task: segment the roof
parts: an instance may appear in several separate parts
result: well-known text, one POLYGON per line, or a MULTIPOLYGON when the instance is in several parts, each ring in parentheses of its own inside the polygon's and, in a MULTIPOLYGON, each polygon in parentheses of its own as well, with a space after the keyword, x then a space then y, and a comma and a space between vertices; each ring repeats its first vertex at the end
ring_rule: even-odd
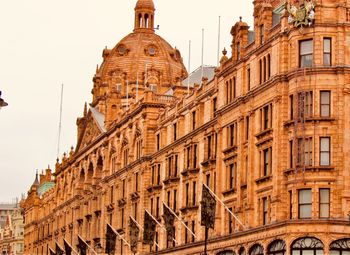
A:
MULTIPOLYGON (((189 77, 182 81, 182 84, 185 86, 189 85, 188 84, 188 80, 191 87, 193 87, 195 83, 196 84, 201 84, 202 70, 202 66, 201 66, 196 69, 196 70, 191 73, 190 73, 189 77)), ((214 66, 205 65, 204 67, 203 65, 203 77, 209 78, 208 79, 208 81, 210 81, 214 78, 215 72, 216 67, 214 66)))
POLYGON ((0 203, 0 211, 3 210, 14 210, 19 208, 18 204, 16 203, 12 204, 8 203, 0 203))
POLYGON ((105 115, 98 111, 97 108, 90 107, 90 110, 92 114, 92 116, 98 125, 98 126, 102 133, 106 132, 106 129, 104 123, 105 125, 105 115))

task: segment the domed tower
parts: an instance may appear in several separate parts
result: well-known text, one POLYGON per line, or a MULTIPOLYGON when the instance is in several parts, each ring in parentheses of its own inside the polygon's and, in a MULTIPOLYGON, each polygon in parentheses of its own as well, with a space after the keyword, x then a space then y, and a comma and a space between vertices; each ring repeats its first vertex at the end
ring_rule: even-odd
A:
POLYGON ((150 90, 157 94, 165 94, 178 82, 187 77, 187 73, 180 52, 175 48, 154 32, 155 7, 152 0, 138 0, 135 9, 135 26, 133 32, 125 37, 111 50, 106 48, 103 52, 103 63, 97 70, 94 78, 93 99, 92 106, 105 115, 105 122, 107 126, 112 122, 117 119, 121 112, 127 109, 130 105, 141 99, 145 90, 150 90))

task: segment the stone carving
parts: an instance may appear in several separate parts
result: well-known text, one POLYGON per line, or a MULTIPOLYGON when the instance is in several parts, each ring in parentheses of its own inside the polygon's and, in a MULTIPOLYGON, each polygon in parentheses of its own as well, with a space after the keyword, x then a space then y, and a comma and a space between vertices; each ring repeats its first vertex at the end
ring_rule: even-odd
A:
POLYGON ((315 4, 311 1, 304 0, 304 3, 299 6, 297 6, 289 4, 287 6, 287 10, 289 14, 288 22, 296 27, 301 28, 305 26, 311 26, 314 21, 315 17, 315 4))

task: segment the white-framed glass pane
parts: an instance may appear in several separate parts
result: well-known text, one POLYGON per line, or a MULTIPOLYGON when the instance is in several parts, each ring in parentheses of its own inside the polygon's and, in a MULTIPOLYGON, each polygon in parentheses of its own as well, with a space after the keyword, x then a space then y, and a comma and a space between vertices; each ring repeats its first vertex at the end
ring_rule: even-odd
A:
POLYGON ((322 166, 326 166, 330 165, 330 156, 329 152, 321 152, 320 157, 321 155, 320 160, 320 165, 322 166))
POLYGON ((306 204, 310 203, 311 205, 312 201, 312 194, 311 189, 307 189, 305 190, 299 190, 299 204, 306 204))
POLYGON ((314 250, 302 250, 302 255, 314 255, 314 250))
POLYGON ((312 54, 313 52, 313 42, 312 40, 308 40, 306 41, 302 41, 300 45, 300 54, 303 55, 312 54))
POLYGON ((302 218, 311 218, 311 212, 312 210, 311 205, 300 205, 299 210, 300 210, 299 213, 300 213, 299 217, 302 218))
POLYGON ((326 117, 330 116, 330 109, 329 105, 321 105, 321 115, 322 117, 326 117))
POLYGON ((329 216, 329 211, 330 207, 329 209, 329 204, 321 204, 320 207, 320 217, 323 218, 328 218, 329 216))
POLYGON ((321 104, 330 104, 330 92, 328 91, 322 91, 321 94, 321 104))
POLYGON ((309 54, 311 55, 305 55, 301 56, 301 67, 310 67, 312 66, 313 58, 313 54, 309 54))
POLYGON ((320 203, 329 203, 330 201, 330 190, 328 189, 320 189, 320 203))
POLYGON ((329 53, 324 53, 324 65, 326 66, 330 66, 331 64, 331 54, 329 53))
POLYGON ((320 143, 320 147, 322 152, 329 152, 330 148, 330 139, 328 138, 321 138, 320 143))
POLYGON ((293 250, 292 253, 292 255, 300 255, 300 251, 298 250, 293 250))
MULTIPOLYGON (((332 255, 340 255, 340 251, 336 250, 330 250, 329 254, 332 255)), ((343 255, 345 254, 343 251, 343 255)), ((348 254, 350 255, 350 253, 348 254)))
POLYGON ((329 38, 325 38, 324 41, 324 52, 326 53, 330 53, 331 51, 331 39, 329 38))
POLYGON ((324 254, 323 250, 316 250, 316 255, 323 255, 324 254))

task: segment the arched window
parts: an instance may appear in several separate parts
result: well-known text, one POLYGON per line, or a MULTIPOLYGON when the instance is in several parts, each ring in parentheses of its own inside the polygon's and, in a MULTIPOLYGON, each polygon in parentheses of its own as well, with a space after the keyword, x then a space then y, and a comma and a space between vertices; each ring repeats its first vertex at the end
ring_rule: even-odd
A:
POLYGON ((92 178, 93 174, 94 170, 93 172, 93 164, 90 162, 88 170, 88 178, 92 178))
POLYGON ((148 28, 149 26, 149 15, 147 14, 145 14, 144 19, 145 24, 145 28, 148 28))
POLYGON ((141 12, 138 17, 138 24, 139 26, 137 27, 141 28, 143 25, 142 23, 143 21, 141 12))
POLYGON ((99 156, 97 163, 97 170, 98 172, 102 171, 103 167, 103 160, 101 156, 99 156))
POLYGON ((246 255, 245 248, 243 247, 242 246, 239 250, 239 255, 246 255))
POLYGON ((270 79, 271 75, 271 58, 270 54, 268 54, 267 59, 267 78, 270 79))
POLYGON ((294 241, 291 248, 292 248, 292 255, 323 255, 323 249, 324 245, 323 244, 319 239, 312 237, 304 237, 306 238, 301 238, 294 241))
POLYGON ((331 243, 330 248, 330 255, 350 255, 350 238, 347 238, 343 239, 337 240, 331 243))
POLYGON ((264 254, 264 250, 262 246, 263 245, 257 244, 256 244, 252 246, 249 251, 249 255, 262 255, 264 254))
POLYGON ((79 179, 82 183, 83 182, 85 181, 85 170, 83 169, 81 169, 79 179))
POLYGON ((269 244, 268 249, 268 255, 285 255, 286 251, 286 245, 284 241, 282 240, 276 240, 269 244))
POLYGON ((216 254, 217 255, 235 255, 235 253, 231 250, 224 250, 226 251, 222 251, 216 254))

